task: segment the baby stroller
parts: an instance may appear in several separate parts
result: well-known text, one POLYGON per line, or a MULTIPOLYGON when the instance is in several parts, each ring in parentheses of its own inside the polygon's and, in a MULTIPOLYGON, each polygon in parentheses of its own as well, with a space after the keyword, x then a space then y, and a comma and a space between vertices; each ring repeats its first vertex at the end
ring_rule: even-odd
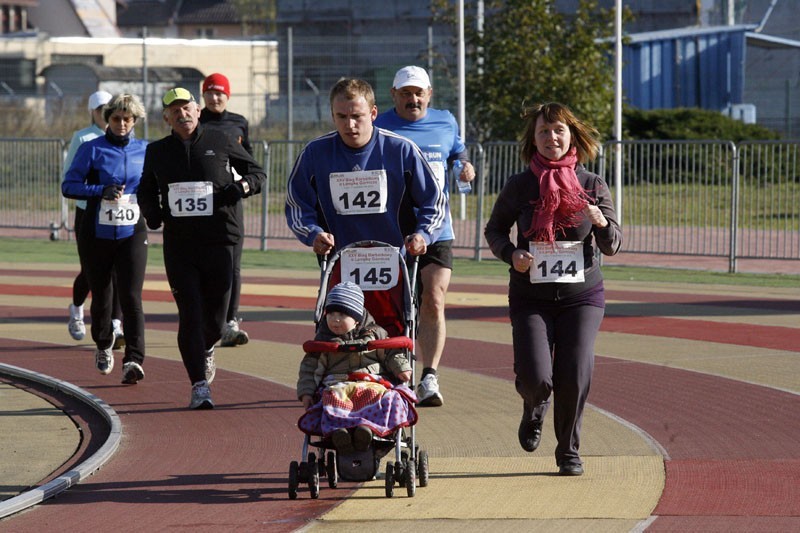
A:
MULTIPOLYGON (((364 294, 364 305, 376 322, 388 332, 388 338, 370 341, 362 345, 340 344, 322 341, 307 341, 303 346, 305 352, 362 351, 381 348, 403 350, 411 363, 412 377, 409 385, 412 391, 415 381, 414 345, 416 312, 416 301, 414 289, 416 274, 416 257, 410 277, 403 254, 396 248, 380 241, 360 241, 344 247, 322 264, 322 272, 314 319, 317 328, 323 318, 328 290, 342 281, 351 281, 360 286, 364 294)), ((362 482, 374 479, 380 467, 380 460, 394 450, 393 460, 387 460, 385 467, 385 497, 393 497, 395 485, 405 486, 408 497, 415 496, 417 479, 421 488, 427 486, 429 478, 428 453, 417 446, 414 424, 383 437, 374 434, 368 449, 345 454, 337 451, 329 439, 305 434, 302 452, 303 461, 291 461, 289 471, 289 497, 296 500, 300 484, 307 484, 312 498, 319 498, 320 477, 326 477, 330 488, 336 488, 339 480, 362 482), (309 448, 318 448, 319 456, 309 448)))

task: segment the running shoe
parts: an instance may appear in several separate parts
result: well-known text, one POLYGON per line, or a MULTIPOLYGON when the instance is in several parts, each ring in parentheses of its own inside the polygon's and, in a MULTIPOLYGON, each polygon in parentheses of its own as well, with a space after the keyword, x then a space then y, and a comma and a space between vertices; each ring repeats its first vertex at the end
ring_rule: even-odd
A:
POLYGON ((112 323, 114 338, 113 349, 119 349, 123 348, 126 344, 121 322, 119 319, 112 319, 112 323))
POLYGON ((123 375, 122 384, 135 384, 142 380, 145 376, 144 371, 141 365, 135 362, 127 362, 123 364, 123 375))
POLYGON ((70 318, 68 324, 68 331, 73 339, 79 341, 85 337, 86 329, 84 321, 83 306, 76 306, 73 304, 69 304, 69 310, 70 318))
POLYGON ((108 375, 113 370, 114 364, 114 355, 111 347, 106 349, 96 349, 95 354, 95 362, 97 370, 104 375, 108 375))
POLYGON ((437 407, 443 405, 443 397, 439 390, 438 378, 436 374, 427 374, 420 382, 417 387, 416 393, 418 398, 418 405, 425 407, 437 407))
POLYGON ((192 388, 191 397, 189 408, 191 409, 208 410, 214 408, 214 404, 211 398, 210 389, 207 381, 203 380, 193 384, 192 388))
POLYGON ((249 337, 247 333, 239 328, 239 324, 241 323, 241 319, 233 319, 226 323, 223 329, 221 341, 221 346, 226 347, 230 347, 247 344, 249 341, 249 337))
POLYGON ((214 349, 213 347, 206 352, 205 361, 205 377, 208 384, 212 383, 215 377, 216 369, 214 354, 214 349))

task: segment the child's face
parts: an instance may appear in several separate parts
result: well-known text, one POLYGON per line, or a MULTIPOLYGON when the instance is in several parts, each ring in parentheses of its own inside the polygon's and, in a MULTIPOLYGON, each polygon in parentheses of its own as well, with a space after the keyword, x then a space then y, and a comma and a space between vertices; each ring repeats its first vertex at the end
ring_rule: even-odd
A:
POLYGON ((337 335, 343 335, 355 328, 356 324, 356 320, 352 317, 344 313, 337 311, 333 311, 326 314, 327 325, 332 332, 337 335))

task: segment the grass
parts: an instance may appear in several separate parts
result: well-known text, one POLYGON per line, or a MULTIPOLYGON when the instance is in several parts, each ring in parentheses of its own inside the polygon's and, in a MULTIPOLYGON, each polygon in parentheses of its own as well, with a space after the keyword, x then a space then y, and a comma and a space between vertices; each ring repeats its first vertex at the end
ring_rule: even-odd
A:
MULTIPOLYGON (((684 283, 795 288, 800 286, 800 276, 794 275, 709 272, 658 268, 607 266, 602 269, 607 280, 671 283, 684 283)), ((5 263, 35 263, 78 264, 75 241, 52 241, 38 239, 0 238, 0 256, 5 263)), ((314 256, 309 252, 244 250, 241 268, 267 268, 313 271, 318 268, 314 256)), ((508 265, 495 260, 478 261, 456 258, 454 268, 456 275, 504 278, 508 277, 508 265)), ((163 265, 162 247, 158 245, 151 245, 148 256, 148 264, 155 267, 163 265)))

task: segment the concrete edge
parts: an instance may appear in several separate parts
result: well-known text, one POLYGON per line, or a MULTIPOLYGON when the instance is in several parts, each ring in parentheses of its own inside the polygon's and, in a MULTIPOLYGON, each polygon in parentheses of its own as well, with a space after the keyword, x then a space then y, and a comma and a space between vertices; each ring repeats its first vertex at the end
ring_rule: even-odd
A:
POLYGON ((70 383, 42 374, 11 365, 0 363, 0 374, 36 382, 52 388, 75 398, 93 408, 109 423, 110 431, 106 442, 88 459, 71 470, 45 484, 0 502, 0 519, 7 517, 38 504, 57 495, 83 480, 98 470, 114 455, 120 444, 122 436, 122 425, 119 416, 108 404, 95 395, 70 383))

